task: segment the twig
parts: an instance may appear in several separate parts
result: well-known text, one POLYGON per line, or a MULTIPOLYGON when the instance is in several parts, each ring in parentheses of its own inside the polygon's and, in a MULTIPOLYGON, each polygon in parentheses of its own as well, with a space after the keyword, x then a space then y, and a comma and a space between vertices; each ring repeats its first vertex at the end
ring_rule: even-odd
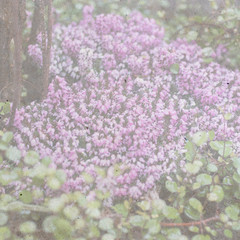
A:
POLYGON ((161 222, 160 225, 164 227, 184 227, 198 225, 203 225, 201 224, 205 225, 209 222, 215 221, 219 219, 219 216, 215 216, 204 220, 191 222, 185 223, 169 223, 161 222))

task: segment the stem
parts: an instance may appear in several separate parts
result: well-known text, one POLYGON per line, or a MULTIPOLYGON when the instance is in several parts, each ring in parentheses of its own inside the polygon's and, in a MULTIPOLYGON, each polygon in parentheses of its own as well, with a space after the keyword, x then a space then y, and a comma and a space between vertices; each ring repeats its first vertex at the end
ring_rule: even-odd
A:
POLYGON ((206 223, 218 220, 219 218, 219 216, 215 216, 204 220, 197 221, 185 223, 169 223, 161 222, 160 225, 164 227, 184 227, 198 225, 206 225, 206 223))

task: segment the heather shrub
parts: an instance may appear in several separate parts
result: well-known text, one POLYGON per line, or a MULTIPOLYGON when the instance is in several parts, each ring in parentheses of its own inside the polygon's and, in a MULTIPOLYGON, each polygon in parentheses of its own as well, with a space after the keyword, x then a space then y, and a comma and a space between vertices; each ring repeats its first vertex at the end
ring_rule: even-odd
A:
MULTIPOLYGON (((240 120, 239 107, 239 90, 240 75, 238 71, 231 71, 213 62, 207 63, 205 57, 214 53, 201 49, 196 43, 178 39, 169 44, 163 41, 164 30, 156 24, 153 19, 144 18, 140 13, 134 12, 126 19, 120 16, 111 14, 94 16, 92 7, 85 7, 83 11, 83 19, 78 23, 73 23, 67 26, 55 25, 51 69, 52 79, 47 98, 41 103, 35 102, 28 106, 20 109, 16 114, 15 123, 16 130, 14 138, 23 155, 32 147, 39 153, 40 157, 51 156, 53 161, 49 167, 55 168, 59 166, 64 169, 67 179, 63 186, 63 191, 78 190, 88 193, 97 181, 96 176, 95 166, 108 168, 114 164, 124 163, 125 173, 121 174, 111 183, 114 187, 113 196, 129 196, 137 199, 154 187, 162 175, 169 175, 185 164, 183 148, 186 135, 190 136, 199 131, 215 131, 215 141, 222 141, 226 138, 232 140, 234 152, 239 153, 239 124, 240 120), (82 175, 83 170, 92 177, 94 183, 85 185, 86 181, 82 175)), ((37 64, 41 67, 40 36, 37 45, 29 46, 29 53, 37 64)))
MULTIPOLYGON (((124 200, 119 199, 110 206, 106 206, 104 202, 110 195, 99 188, 95 188, 89 195, 85 195, 78 191, 64 193, 58 189, 65 180, 64 173, 60 167, 54 170, 48 167, 51 162, 50 158, 41 159, 36 152, 31 150, 25 157, 21 157, 21 152, 10 142, 14 135, 10 132, 1 132, 0 147, 0 187, 4 190, 0 197, 0 239, 6 240, 33 239, 65 240, 94 239, 168 239, 172 240, 177 239, 187 240, 238 239, 240 228, 240 207, 239 203, 240 195, 240 159, 231 149, 232 143, 228 141, 214 141, 214 132, 206 132, 202 131, 194 134, 184 146, 185 151, 184 158, 187 163, 182 168, 178 168, 175 174, 171 174, 171 180, 165 177, 161 178, 161 190, 157 192, 157 190, 149 191, 145 198, 137 201, 130 197, 124 200), (27 185, 25 189, 16 194, 20 181, 27 185), (44 185, 48 185, 52 191, 52 195, 46 193, 44 185), (3 169, 1 164, 11 165, 11 169, 3 169)), ((96 167, 99 182, 111 180, 112 176, 103 169, 96 167)))

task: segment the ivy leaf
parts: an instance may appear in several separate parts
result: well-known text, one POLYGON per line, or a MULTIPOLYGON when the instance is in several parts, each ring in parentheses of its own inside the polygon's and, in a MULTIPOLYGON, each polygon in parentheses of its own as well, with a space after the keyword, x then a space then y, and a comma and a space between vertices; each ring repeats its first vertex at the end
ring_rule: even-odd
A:
POLYGON ((10 141, 11 141, 13 137, 13 133, 11 132, 5 132, 2 137, 2 141, 4 141, 6 143, 10 143, 10 141))
POLYGON ((123 205, 125 204, 116 204, 116 205, 112 207, 115 211, 116 213, 120 214, 124 217, 127 217, 128 213, 128 209, 123 205))
POLYGON ((28 151, 28 152, 25 157, 24 160, 25 163, 31 165, 32 165, 36 164, 39 160, 39 156, 37 152, 33 151, 28 151))
POLYGON ((8 216, 4 213, 0 212, 0 226, 2 226, 6 224, 8 220, 8 216))
POLYGON ((167 180, 165 184, 165 187, 169 190, 167 191, 173 192, 171 193, 177 192, 178 188, 177 184, 175 183, 177 182, 174 182, 167 180))
POLYGON ((20 192, 19 199, 24 203, 28 204, 32 202, 33 198, 32 197, 32 193, 30 191, 24 190, 20 192))
POLYGON ((207 165, 207 170, 210 172, 217 172, 218 170, 217 166, 214 164, 211 163, 207 165))
POLYGON ((115 236, 111 234, 104 234, 101 239, 104 240, 114 240, 115 238, 115 236))
POLYGON ((164 216, 169 219, 174 219, 178 218, 179 214, 177 210, 174 208, 169 206, 165 206, 167 207, 163 208, 163 212, 162 210, 164 216))
POLYGON ((36 224, 32 221, 28 221, 23 223, 19 226, 19 230, 23 233, 27 234, 28 233, 33 233, 35 232, 37 228, 36 229, 36 224))
POLYGON ((210 175, 206 174, 203 173, 203 174, 198 175, 196 179, 198 183, 199 182, 202 186, 209 185, 212 183, 212 177, 210 175))
POLYGON ((209 131, 208 134, 209 140, 211 141, 215 138, 215 134, 214 131, 209 131))
POLYGON ((113 229, 113 220, 110 218, 104 218, 99 221, 99 225, 98 225, 101 230, 107 231, 113 229))
POLYGON ((197 210, 199 213, 202 213, 203 209, 203 207, 200 201, 195 198, 191 198, 190 200, 189 198, 189 202, 190 206, 197 210))
POLYGON ((227 121, 231 119, 233 117, 231 113, 226 113, 224 116, 225 120, 227 120, 227 121))
POLYGON ((190 41, 192 41, 196 40, 198 36, 198 32, 194 31, 189 31, 187 35, 187 39, 190 41))
POLYGON ((192 161, 195 155, 195 148, 193 143, 189 141, 189 142, 186 143, 185 148, 186 150, 187 148, 187 153, 186 151, 185 156, 188 161, 192 161))
POLYGON ((239 208, 235 205, 231 205, 227 207, 226 206, 225 212, 230 219, 237 221, 238 219, 239 212, 239 208))
POLYGON ((210 240, 212 239, 208 236, 210 235, 206 235, 198 234, 199 235, 195 235, 192 239, 193 240, 210 240))
POLYGON ((152 219, 148 220, 148 221, 146 225, 147 228, 149 233, 151 234, 155 234, 159 233, 159 232, 161 228, 159 221, 160 220, 155 219, 152 219))
POLYGON ((223 200, 224 196, 224 192, 221 186, 215 185, 216 186, 211 186, 210 191, 211 191, 209 195, 208 193, 208 200, 211 201, 221 202, 223 200))
POLYGON ((185 166, 185 167, 188 173, 189 172, 191 174, 195 174, 199 172, 200 168, 200 166, 196 164, 192 163, 187 163, 185 166))
POLYGON ((224 235, 228 238, 232 238, 233 236, 232 231, 228 229, 225 229, 224 231, 224 235))
POLYGON ((10 112, 11 111, 11 107, 9 102, 0 102, 0 114, 3 115, 4 115, 10 112))
POLYGON ((143 211, 148 211, 150 208, 150 202, 148 201, 142 201, 137 204, 143 211))
POLYGON ((130 224, 131 224, 136 227, 143 227, 143 226, 145 222, 145 218, 143 216, 137 215, 133 215, 135 216, 131 216, 129 220, 130 224))
POLYGON ((185 215, 191 219, 195 220, 199 220, 200 218, 200 213, 196 210, 190 206, 188 205, 184 207, 184 211, 185 215))
POLYGON ((201 131, 196 133, 195 133, 192 138, 194 143, 198 146, 200 146, 207 142, 208 138, 208 136, 207 132, 201 131))
POLYGON ((172 64, 170 67, 170 71, 174 74, 178 74, 179 72, 179 64, 172 64))
POLYGON ((7 150, 5 154, 6 154, 6 156, 9 160, 14 162, 18 161, 21 157, 21 152, 15 147, 10 146, 7 150))

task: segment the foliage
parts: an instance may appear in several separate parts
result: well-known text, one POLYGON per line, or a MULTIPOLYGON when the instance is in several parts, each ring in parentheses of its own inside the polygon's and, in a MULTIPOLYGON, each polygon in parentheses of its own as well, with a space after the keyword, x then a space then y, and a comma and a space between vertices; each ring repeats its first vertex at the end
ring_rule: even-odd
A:
MULTIPOLYGON (((239 38, 239 3, 235 0, 221 0, 223 1, 214 0, 210 1, 206 0, 199 1, 195 0, 166 0, 158 1, 154 0, 146 1, 140 1, 134 0, 128 1, 124 0, 118 1, 97 1, 93 0, 89 1, 81 0, 58 0, 54 2, 56 21, 64 24, 68 24, 72 22, 78 22, 82 15, 82 9, 87 4, 93 6, 96 10, 96 14, 103 14, 112 13, 119 14, 123 16, 128 16, 132 11, 137 10, 147 17, 154 18, 160 26, 163 26, 166 30, 165 40, 170 41, 174 40, 177 38, 185 38, 189 41, 195 40, 201 47, 206 48, 206 57, 205 61, 212 61, 213 58, 217 59, 220 63, 232 68, 239 68, 239 56, 238 52, 239 38), (212 54, 213 50, 217 50, 216 54, 212 54)), ((27 1, 29 10, 32 9, 32 1, 27 1)))
MULTIPOLYGON (((196 138, 191 139, 186 145, 187 150, 185 156, 194 151, 193 159, 186 161, 194 166, 200 167, 198 173, 192 168, 187 168, 187 164, 169 178, 161 177, 161 190, 153 195, 147 195, 139 201, 135 201, 131 198, 123 199, 117 199, 109 206, 104 205, 104 199, 110 197, 97 188, 93 189, 89 195, 85 195, 78 191, 67 193, 60 191, 55 187, 56 183, 49 185, 52 190, 52 195, 46 196, 42 189, 43 183, 49 184, 47 179, 52 178, 59 179, 57 172, 65 173, 58 169, 46 168, 51 161, 45 159, 41 160, 35 152, 29 152, 27 158, 22 158, 10 170, 2 169, 0 173, 0 180, 2 188, 0 211, 0 233, 1 239, 19 239, 17 236, 18 232, 29 239, 36 239, 40 236, 55 239, 69 239, 73 240, 86 239, 190 239, 215 239, 219 236, 225 236, 230 239, 237 239, 240 229, 240 207, 239 203, 240 195, 240 159, 233 152, 224 158, 218 151, 225 147, 220 145, 212 147, 211 133, 199 131, 198 136, 203 134, 209 136, 203 148, 194 142, 196 138), (30 180, 23 191, 20 191, 17 196, 15 192, 11 192, 12 186, 19 181, 26 182, 26 178, 30 180), (19 214, 22 220, 17 226, 14 221, 19 214), (38 163, 29 162, 29 158, 38 159, 38 163), (28 167, 27 172, 24 166, 28 167)), ((10 144, 12 136, 10 132, 4 132, 0 142, 2 164, 9 161, 6 153, 14 147, 10 144)), ((102 177, 103 181, 106 175, 102 177)))
MULTIPOLYGON (((197 44, 179 39, 168 44, 164 40, 164 29, 158 26, 153 19, 144 18, 140 13, 132 12, 127 19, 113 14, 94 16, 92 7, 86 6, 83 10, 83 19, 78 23, 72 23, 68 26, 56 25, 54 31, 51 71, 53 80, 49 87, 47 99, 40 103, 34 103, 19 110, 16 114, 15 122, 16 130, 15 139, 23 154, 31 148, 36 148, 41 155, 51 155, 54 166, 61 165, 65 168, 67 180, 63 188, 68 191, 76 189, 83 190, 82 183, 96 184, 94 166, 108 167, 120 162, 125 164, 128 169, 121 175, 117 176, 118 187, 114 191, 117 196, 130 196, 136 199, 153 187, 157 179, 163 174, 168 174, 176 170, 176 161, 182 158, 182 148, 185 143, 185 134, 193 135, 200 130, 207 131, 214 130, 216 134, 215 141, 223 141, 226 136, 233 142, 233 148, 240 153, 239 143, 240 135, 239 131, 240 111, 239 103, 240 75, 238 71, 232 71, 214 62, 210 63, 205 62, 205 50, 200 48, 197 44), (84 170, 91 176, 81 175, 84 170)), ((29 47, 29 53, 34 61, 41 67, 41 36, 38 36, 38 43, 29 47)), ((200 145, 206 142, 207 136, 201 133, 194 136, 194 143, 200 145)), ((196 167, 189 164, 187 168, 194 168, 196 172, 201 166, 196 167)), ((229 147, 226 147, 224 155, 229 154, 229 147)))

